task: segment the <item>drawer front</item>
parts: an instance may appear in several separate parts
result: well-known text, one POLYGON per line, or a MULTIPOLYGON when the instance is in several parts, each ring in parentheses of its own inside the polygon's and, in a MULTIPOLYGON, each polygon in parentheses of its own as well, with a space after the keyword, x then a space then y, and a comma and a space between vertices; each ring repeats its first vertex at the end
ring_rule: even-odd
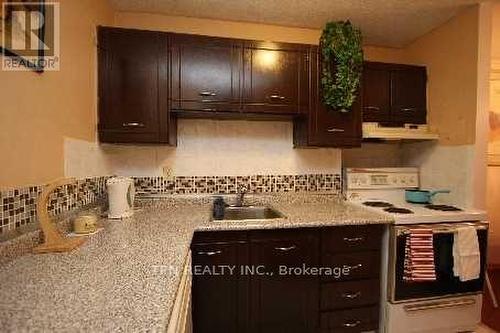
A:
POLYGON ((322 252, 335 253, 352 252, 356 251, 377 250, 381 248, 381 242, 384 225, 367 225, 365 226, 349 226, 329 228, 323 231, 321 235, 322 252))
POLYGON ((195 232, 193 236, 192 244, 195 245, 205 244, 222 243, 243 242, 247 242, 247 233, 244 231, 201 231, 199 232, 195 232))
POLYGON ((356 309, 321 313, 321 333, 327 333, 361 332, 378 329, 379 321, 379 309, 376 305, 372 307, 369 307, 356 309))
POLYGON ((370 251, 368 252, 360 252, 340 254, 323 254, 321 266, 331 268, 330 272, 322 275, 322 279, 328 281, 342 281, 363 279, 374 278, 378 278, 380 271, 380 252, 374 251, 370 251))
POLYGON ((319 260, 318 249, 318 241, 314 232, 296 232, 298 231, 291 232, 287 231, 282 233, 268 232, 258 232, 252 233, 250 244, 251 248, 251 265, 264 266, 267 272, 272 272, 275 278, 281 275, 284 277, 304 277, 308 278, 311 276, 305 276, 300 274, 296 275, 292 271, 291 275, 285 271, 282 275, 280 267, 289 269, 305 266, 316 267, 319 260))
POLYGON ((344 282, 323 283, 321 286, 320 302, 322 311, 329 310, 341 309, 375 305, 380 301, 380 283, 378 279, 374 279, 372 280, 368 280, 344 282))

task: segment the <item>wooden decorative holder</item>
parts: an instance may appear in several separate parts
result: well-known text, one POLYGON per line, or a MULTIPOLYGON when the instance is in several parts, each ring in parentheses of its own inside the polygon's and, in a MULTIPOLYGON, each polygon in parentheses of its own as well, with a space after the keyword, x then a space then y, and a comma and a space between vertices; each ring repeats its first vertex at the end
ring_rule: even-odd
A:
POLYGON ((72 177, 67 179, 63 179, 57 180, 44 187, 37 202, 37 213, 40 226, 44 236, 44 242, 40 245, 34 248, 35 253, 65 252, 69 252, 78 247, 85 242, 86 239, 82 237, 76 238, 68 238, 60 233, 55 224, 50 219, 47 209, 47 205, 50 194, 58 187, 69 184, 75 181, 72 177))

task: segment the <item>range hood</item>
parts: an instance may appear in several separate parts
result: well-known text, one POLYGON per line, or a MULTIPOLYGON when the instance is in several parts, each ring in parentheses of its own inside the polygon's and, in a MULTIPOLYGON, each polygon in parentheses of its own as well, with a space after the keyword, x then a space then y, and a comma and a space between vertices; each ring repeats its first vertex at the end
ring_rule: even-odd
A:
POLYGON ((423 124, 416 125, 412 124, 406 124, 401 127, 386 127, 382 126, 378 123, 372 122, 363 122, 363 139, 373 139, 396 140, 435 140, 439 139, 438 134, 430 132, 430 131, 427 125, 423 124))

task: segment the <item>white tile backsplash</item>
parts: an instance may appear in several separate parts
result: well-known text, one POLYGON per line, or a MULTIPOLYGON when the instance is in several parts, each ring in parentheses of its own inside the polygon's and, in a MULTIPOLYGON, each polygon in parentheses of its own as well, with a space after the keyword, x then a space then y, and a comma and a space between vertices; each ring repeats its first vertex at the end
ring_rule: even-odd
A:
POLYGON ((474 145, 444 146, 433 142, 418 142, 414 143, 404 144, 403 155, 404 166, 415 166, 420 167, 421 188, 442 189, 449 189, 452 193, 445 195, 440 195, 436 196, 436 203, 448 203, 466 207, 472 206, 472 202, 474 194, 472 187, 472 170, 474 149, 474 145))
POLYGON ((192 176, 248 175, 259 174, 306 174, 311 173, 336 174, 341 172, 341 150, 332 148, 310 149, 293 149, 293 125, 291 121, 219 121, 215 120, 179 119, 178 124, 178 147, 98 144, 69 139, 65 143, 65 168, 66 176, 80 175, 87 171, 92 173, 101 170, 106 174, 112 174, 134 176, 162 176, 164 166, 171 167, 173 175, 192 176), (82 163, 85 159, 89 160, 90 164, 82 163))

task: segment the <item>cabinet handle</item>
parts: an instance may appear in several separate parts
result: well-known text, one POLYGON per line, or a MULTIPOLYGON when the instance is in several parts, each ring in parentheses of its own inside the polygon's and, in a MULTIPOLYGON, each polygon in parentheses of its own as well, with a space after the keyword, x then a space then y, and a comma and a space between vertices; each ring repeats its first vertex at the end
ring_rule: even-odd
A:
POLYGON ((357 321, 347 322, 342 325, 347 328, 352 328, 357 327, 360 323, 361 325, 361 321, 359 320, 355 320, 357 321))
POLYGON ((351 238, 347 237, 345 237, 342 239, 346 242, 351 243, 355 243, 359 242, 364 241, 364 237, 355 237, 351 238))
POLYGON ((406 112, 410 112, 415 111, 418 109, 414 107, 410 107, 412 108, 402 108, 399 110, 406 112))
POLYGON ((372 110, 376 111, 380 111, 380 108, 375 106, 365 106, 364 109, 372 110))
POLYGON ((274 95, 270 95, 269 98, 271 99, 275 99, 284 100, 285 98, 286 97, 282 96, 276 94, 272 94, 274 95))
POLYGON ((208 91, 202 91, 198 93, 200 94, 198 95, 203 96, 207 96, 212 97, 218 95, 214 92, 208 91))
POLYGON ((215 108, 203 108, 202 111, 216 112, 218 110, 215 108))
POLYGON ((136 122, 130 122, 126 123, 124 123, 123 122, 122 127, 144 127, 146 126, 142 123, 136 122))
POLYGON ((342 298, 350 300, 353 300, 361 296, 361 291, 357 291, 359 292, 351 293, 344 293, 342 294, 342 298))
POLYGON ((215 251, 200 251, 196 253, 199 255, 204 255, 211 256, 221 254, 222 252, 221 250, 217 250, 215 251))
POLYGON ((355 270, 360 268, 363 267, 363 264, 359 263, 358 264, 350 266, 346 266, 351 270, 355 270))
POLYGON ((296 246, 294 245, 287 247, 275 247, 275 250, 283 252, 286 252, 296 249, 296 246))
POLYGON ((333 133, 334 132, 345 132, 345 130, 344 129, 334 128, 329 128, 328 127, 327 132, 333 133))

